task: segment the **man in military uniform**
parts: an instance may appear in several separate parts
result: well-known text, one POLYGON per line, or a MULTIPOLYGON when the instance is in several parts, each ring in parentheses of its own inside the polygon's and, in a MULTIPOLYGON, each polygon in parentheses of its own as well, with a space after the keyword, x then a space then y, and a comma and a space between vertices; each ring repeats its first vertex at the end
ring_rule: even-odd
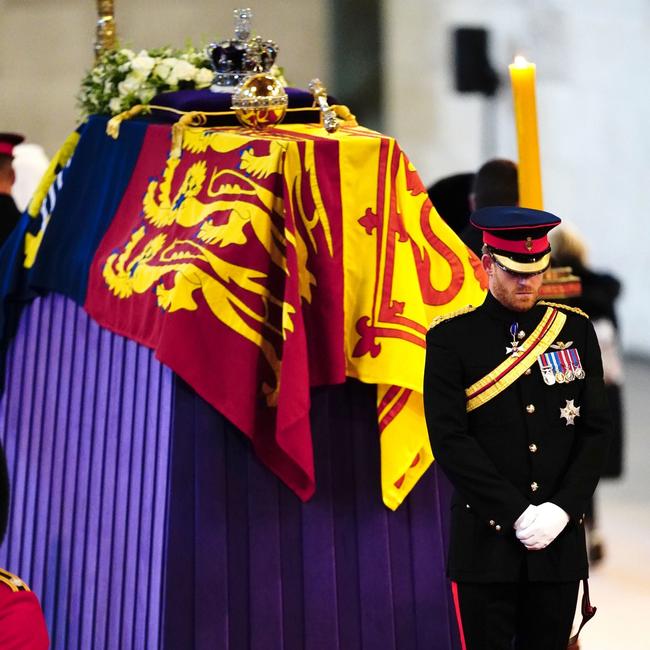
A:
MULTIPOLYGON (((0 649, 5 650, 47 650, 49 643, 47 628, 39 602, 35 595, 20 578, 5 570, 0 568, 0 649)), ((6 461, 2 446, 0 446, 0 544, 4 538, 7 524, 9 501, 9 485, 6 461)))
POLYGON ((489 278, 489 291, 483 304, 436 320, 428 333, 424 391, 426 420, 436 459, 454 485, 448 567, 466 650, 566 650, 581 581, 589 575, 583 521, 584 506, 595 489, 607 450, 611 426, 603 384, 600 354, 594 330, 587 316, 578 310, 537 300, 543 273, 551 260, 547 232, 561 221, 548 212, 511 206, 482 208, 471 215, 472 223, 484 233, 482 264, 489 278))
POLYGON ((15 173, 13 167, 13 148, 24 140, 23 136, 11 133, 0 133, 0 246, 5 242, 15 227, 21 215, 15 203, 11 193, 15 180, 15 173))

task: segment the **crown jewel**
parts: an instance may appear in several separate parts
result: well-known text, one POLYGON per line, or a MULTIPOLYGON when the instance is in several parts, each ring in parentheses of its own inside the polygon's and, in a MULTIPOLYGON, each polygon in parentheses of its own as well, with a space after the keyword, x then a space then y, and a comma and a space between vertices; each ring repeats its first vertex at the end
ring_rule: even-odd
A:
POLYGON ((275 62, 278 51, 277 45, 272 40, 265 40, 258 36, 250 38, 251 29, 252 11, 248 8, 234 10, 235 27, 234 31, 235 35, 233 39, 226 39, 208 46, 207 52, 215 73, 214 83, 211 89, 217 91, 232 90, 251 74, 268 72, 275 62))

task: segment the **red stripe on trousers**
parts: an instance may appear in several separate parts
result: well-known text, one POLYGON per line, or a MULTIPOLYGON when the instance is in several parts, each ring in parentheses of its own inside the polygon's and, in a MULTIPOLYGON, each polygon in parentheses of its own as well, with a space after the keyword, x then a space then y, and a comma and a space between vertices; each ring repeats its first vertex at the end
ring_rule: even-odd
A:
POLYGON ((451 584, 452 593, 454 604, 457 622, 459 631, 461 646, 462 650, 467 650, 465 641, 459 602, 458 587, 456 582, 452 581, 451 584))

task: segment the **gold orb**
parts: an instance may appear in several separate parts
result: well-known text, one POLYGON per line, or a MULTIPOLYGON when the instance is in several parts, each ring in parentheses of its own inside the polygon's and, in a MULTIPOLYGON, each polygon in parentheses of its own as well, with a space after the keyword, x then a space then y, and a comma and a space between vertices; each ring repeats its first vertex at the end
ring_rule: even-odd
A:
POLYGON ((284 119, 288 104, 288 97, 281 83, 269 73, 259 73, 246 78, 234 94, 231 107, 242 125, 250 128, 261 129, 278 124, 284 119))

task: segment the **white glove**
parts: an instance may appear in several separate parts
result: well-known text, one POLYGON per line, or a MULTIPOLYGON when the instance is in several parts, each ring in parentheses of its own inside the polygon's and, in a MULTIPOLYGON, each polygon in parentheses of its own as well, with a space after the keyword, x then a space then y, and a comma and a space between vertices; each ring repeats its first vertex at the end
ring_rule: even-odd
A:
POLYGON ((521 527, 516 530, 516 536, 524 545, 529 550, 540 550, 546 547, 560 534, 567 524, 569 520, 569 515, 558 506, 550 502, 546 502, 536 507, 534 520, 525 527, 521 527))
POLYGON ((519 517, 513 524, 513 528, 517 531, 523 528, 527 527, 533 522, 536 517, 537 506, 531 504, 527 508, 519 517))

